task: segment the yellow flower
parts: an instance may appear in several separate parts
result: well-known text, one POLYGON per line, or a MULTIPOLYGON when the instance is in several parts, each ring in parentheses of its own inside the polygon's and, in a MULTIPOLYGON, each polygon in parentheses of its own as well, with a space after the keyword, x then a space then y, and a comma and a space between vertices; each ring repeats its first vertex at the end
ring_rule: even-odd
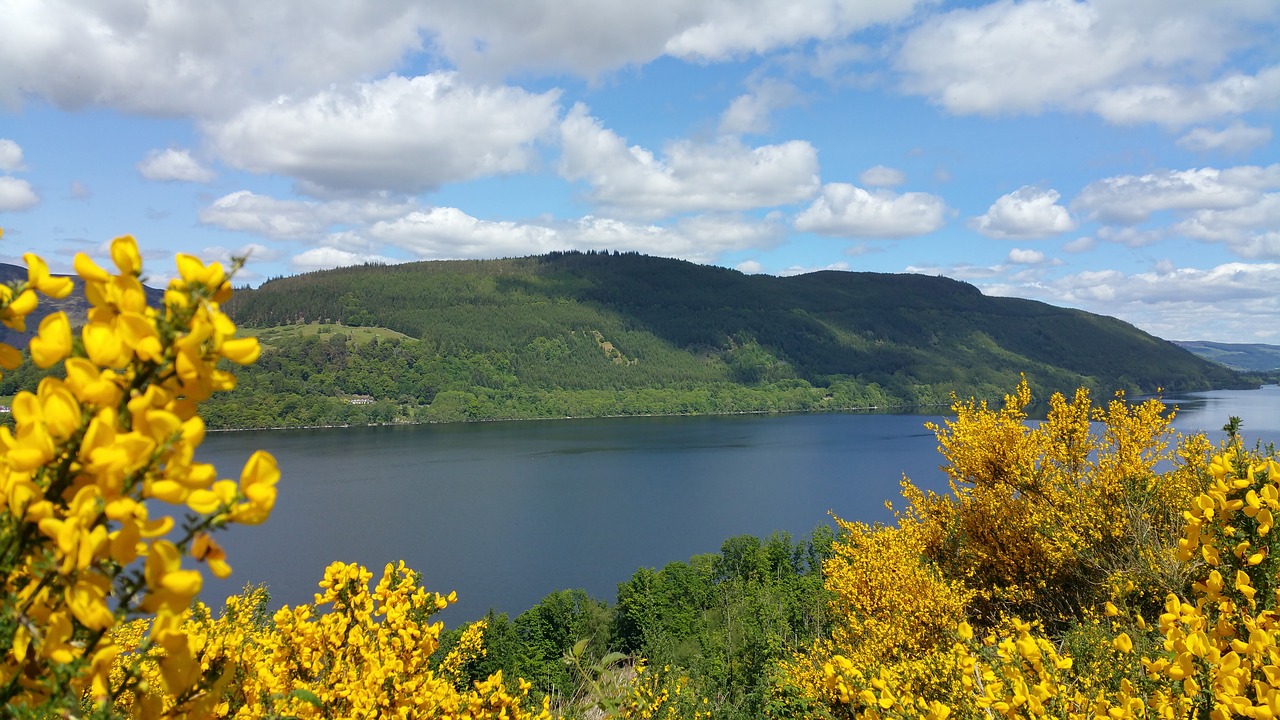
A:
POLYGON ((1117 651, 1124 653, 1131 653, 1133 649, 1133 644, 1131 639, 1127 633, 1122 633, 1115 637, 1112 644, 1117 651))
POLYGON ((240 492, 247 500, 238 506, 232 514, 232 520, 246 524, 259 524, 267 518, 274 505, 277 492, 275 486, 280 477, 280 471, 274 457, 263 451, 256 451, 245 464, 240 481, 240 492))
POLYGON ((71 279, 66 277, 56 278, 52 277, 44 260, 33 253, 27 253, 22 256, 28 267, 28 284, 39 292, 51 298, 57 299, 66 297, 72 290, 74 285, 71 279))
POLYGON ((112 242, 110 249, 112 260, 123 275, 136 277, 141 274, 142 264, 141 257, 135 240, 130 234, 115 238, 112 242))
POLYGON ((40 324, 37 336, 31 339, 29 346, 33 362, 40 368, 48 368, 67 357, 71 353, 72 339, 70 322, 64 312, 59 311, 46 316, 40 324))

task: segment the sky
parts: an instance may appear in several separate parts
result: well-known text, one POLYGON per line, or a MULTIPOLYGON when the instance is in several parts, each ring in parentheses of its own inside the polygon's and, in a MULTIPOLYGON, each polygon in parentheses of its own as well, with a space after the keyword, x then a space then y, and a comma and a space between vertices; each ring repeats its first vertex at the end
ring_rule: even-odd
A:
POLYGON ((1116 316, 1164 339, 1280 343, 1280 1, 1266 0, 1013 0, 958 2, 919 0, 439 0, 431 1, 239 0, 0 0, 0 262, 19 263, 32 250, 65 273, 77 251, 107 262, 110 238, 132 233, 144 251, 148 284, 164 286, 178 251, 217 261, 248 255, 238 284, 350 264, 525 256, 566 249, 634 251, 778 276, 826 269, 942 275, 970 282, 989 295, 1021 297, 1116 316))

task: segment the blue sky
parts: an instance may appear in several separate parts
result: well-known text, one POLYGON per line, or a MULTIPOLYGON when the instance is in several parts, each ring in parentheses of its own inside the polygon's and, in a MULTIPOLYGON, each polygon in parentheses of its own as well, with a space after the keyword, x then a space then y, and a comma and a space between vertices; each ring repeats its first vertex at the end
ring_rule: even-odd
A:
POLYGON ((6 0, 0 8, 0 130, 0 263, 36 250, 63 272, 79 250, 103 259, 110 237, 131 232, 145 250, 151 284, 166 282, 177 250, 216 260, 249 253, 243 282, 354 263, 521 256, 563 249, 632 250, 776 275, 835 269, 940 274, 972 282, 988 294, 1025 297, 1120 317, 1164 338, 1280 343, 1280 156, 1274 134, 1280 115, 1280 5, 1273 0, 1034 0, 954 3, 911 0, 460 0, 360 3, 294 0, 193 3, 129 0, 107 3, 6 0))

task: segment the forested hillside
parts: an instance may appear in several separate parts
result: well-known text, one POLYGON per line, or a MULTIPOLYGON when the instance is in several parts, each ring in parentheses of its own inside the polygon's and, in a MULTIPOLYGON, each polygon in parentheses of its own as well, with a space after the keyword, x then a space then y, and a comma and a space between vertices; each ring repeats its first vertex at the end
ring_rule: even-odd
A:
POLYGON ((444 420, 662 413, 803 410, 948 402, 951 391, 997 398, 1022 372, 1042 391, 1089 387, 1100 392, 1208 389, 1242 385, 1238 375, 1118 320, 1020 299, 986 297, 971 285, 941 277, 829 272, 782 278, 635 254, 569 253, 517 259, 352 267, 277 279, 238 293, 226 309, 239 325, 257 330, 268 349, 261 363, 243 374, 237 407, 211 407, 211 423, 258 425, 266 413, 292 425, 403 419, 444 420), (387 327, 397 336, 355 338, 353 327, 387 327))
MULTIPOLYGON (((517 259, 352 267, 271 280, 255 290, 243 289, 226 305, 227 314, 265 345, 262 360, 241 372, 239 393, 216 397, 205 410, 210 427, 258 427, 646 414, 805 411, 949 403, 951 393, 996 398, 1024 372, 1039 394, 1085 386, 1099 393, 1181 391, 1246 386, 1246 378, 1118 320, 1026 300, 983 296, 974 286, 942 277, 828 271, 782 278, 635 254, 569 252, 517 259)), ((33 386, 40 374, 28 365, 4 376, 0 396, 33 386)), ((65 306, 73 324, 83 321, 83 307, 65 306)))
POLYGON ((1219 363, 1235 370, 1276 374, 1280 372, 1280 346, 1266 344, 1222 343, 1206 341, 1175 341, 1175 343, 1202 358, 1219 363))

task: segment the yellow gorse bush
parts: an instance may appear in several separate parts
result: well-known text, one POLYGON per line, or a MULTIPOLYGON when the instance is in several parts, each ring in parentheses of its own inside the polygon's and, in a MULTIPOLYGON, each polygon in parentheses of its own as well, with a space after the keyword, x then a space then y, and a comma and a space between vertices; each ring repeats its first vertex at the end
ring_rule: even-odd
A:
POLYGON ((1184 579, 1170 576, 1171 546, 1181 522, 1179 514, 1198 487, 1197 469, 1204 461, 1184 462, 1173 472, 1156 474, 1156 464, 1181 458, 1203 458, 1202 440, 1185 441, 1180 453, 1171 448, 1170 417, 1158 399, 1130 405, 1119 396, 1104 406, 1095 406, 1086 390, 1078 390, 1072 399, 1053 394, 1045 420, 1032 424, 1026 418, 1032 395, 1025 379, 998 411, 973 401, 954 403, 955 420, 929 426, 937 436, 952 490, 948 496, 926 493, 905 482, 904 495, 910 505, 905 514, 925 527, 927 556, 975 592, 974 619, 988 625, 1013 610, 1051 623, 1075 616, 1081 608, 1094 606, 1107 578, 1116 574, 1138 574, 1168 590, 1184 579))
MULTIPOLYGON (((141 281, 142 264, 135 240, 125 235, 110 244, 116 273, 108 272, 82 253, 74 264, 91 309, 77 337, 65 312, 45 316, 28 345, 32 361, 43 369, 62 364, 62 377, 46 376, 35 392, 19 392, 12 403, 13 429, 0 428, 0 650, 0 704, 8 714, 39 716, 78 711, 83 697, 100 710, 142 682, 137 673, 111 674, 120 649, 111 630, 132 617, 155 617, 139 648, 160 650, 156 680, 178 708, 196 710, 212 703, 182 619, 201 585, 200 561, 221 577, 230 572, 225 555, 210 533, 233 523, 261 523, 273 508, 279 471, 271 455, 258 451, 249 459, 238 480, 218 479, 214 466, 193 459, 206 431, 196 408, 214 392, 234 388, 235 376, 217 366, 221 360, 250 363, 259 355, 256 339, 235 337, 236 327, 218 308, 231 294, 230 275, 221 265, 179 254, 178 275, 166 289, 163 309, 150 308, 141 281)), ((61 299, 74 289, 71 278, 53 278, 41 257, 27 253, 28 280, 13 287, 0 287, 0 322, 21 332, 38 304, 37 293, 61 299)), ((16 348, 0 345, 0 365, 11 370, 22 360, 16 348)))
MULTIPOLYGON (((518 679, 511 690, 499 673, 469 688, 460 687, 461 665, 483 654, 483 623, 471 626, 456 647, 437 664, 432 663, 443 624, 427 620, 454 600, 422 589, 420 577, 400 563, 387 565, 379 582, 370 592, 371 573, 363 567, 337 562, 327 568, 314 604, 282 608, 269 615, 266 594, 261 588, 228 599, 227 609, 216 619, 199 603, 184 618, 182 629, 201 650, 200 663, 220 676, 218 700, 208 708, 209 717, 232 718, 292 717, 297 718, 549 718, 546 706, 527 712, 529 684, 518 679)), ((153 692, 154 684, 119 702, 120 708, 151 706, 157 713, 170 710, 175 700, 165 692, 153 692)), ((144 677, 155 676, 162 657, 154 653, 135 654, 135 662, 144 677)))
POLYGON ((957 420, 937 429, 953 490, 947 498, 905 487, 911 505, 899 515, 899 526, 873 529, 846 523, 826 578, 837 617, 833 637, 787 665, 780 687, 803 693, 831 716, 867 718, 1073 718, 1180 718, 1272 720, 1280 715, 1280 542, 1273 526, 1280 509, 1280 463, 1263 451, 1245 452, 1237 443, 1215 453, 1202 435, 1183 439, 1168 453, 1169 421, 1151 402, 1130 406, 1118 401, 1093 409, 1082 392, 1071 402, 1055 397, 1047 420, 1033 427, 1021 412, 1029 400, 1025 383, 1000 412, 975 403, 957 403, 957 420), (874 599, 897 591, 896 609, 874 599), (933 602, 935 617, 922 619, 917 608, 933 602), (1069 602, 1052 602, 1042 594, 1068 595, 1069 602), (1010 523, 1003 522, 999 507, 1007 506, 1010 523), (1157 473, 1159 460, 1171 463, 1157 473))
MULTIPOLYGON (((256 339, 236 337, 236 327, 219 308, 231 295, 231 271, 180 253, 161 308, 151 308, 141 281, 142 261, 134 239, 125 235, 111 243, 112 274, 81 253, 73 262, 91 309, 77 334, 65 312, 49 313, 28 343, 30 358, 38 367, 63 371, 13 399, 13 428, 0 431, 0 717, 279 718, 549 718, 549 702, 532 703, 525 680, 506 681, 501 672, 468 685, 465 665, 483 655, 484 622, 472 624, 449 653, 434 660, 443 626, 430 618, 457 598, 428 592, 404 563, 390 564, 371 590, 372 574, 361 566, 335 562, 327 568, 314 603, 268 612, 266 589, 256 588, 230 598, 217 618, 196 597, 202 585, 201 563, 220 578, 232 570, 213 533, 233 523, 263 523, 274 506, 280 472, 273 457, 259 450, 246 462, 238 481, 218 479, 214 466, 194 460, 205 431, 198 407, 215 392, 234 389, 235 377, 221 362, 252 363, 260 354, 256 339)), ((676 717, 675 707, 695 706, 678 677, 641 672, 619 687, 618 716, 676 717)), ((63 299, 75 288, 71 278, 53 278, 41 257, 27 253, 28 279, 12 287, 0 285, 0 322, 20 332, 39 304, 38 294, 63 299)), ((0 343, 0 368, 15 369, 24 359, 18 349, 0 343)))

